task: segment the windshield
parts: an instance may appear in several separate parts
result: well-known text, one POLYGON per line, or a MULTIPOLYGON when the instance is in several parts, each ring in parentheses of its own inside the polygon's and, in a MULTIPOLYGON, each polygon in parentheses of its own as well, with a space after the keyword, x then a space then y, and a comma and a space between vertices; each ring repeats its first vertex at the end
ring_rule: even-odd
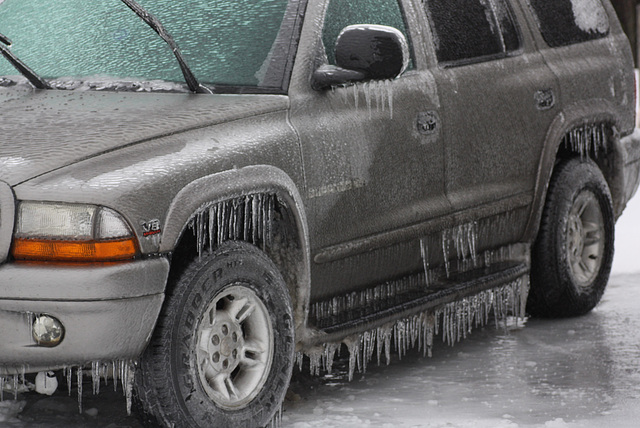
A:
MULTIPOLYGON (((42 77, 49 79, 66 79, 100 78, 123 80, 160 80, 184 83, 183 74, 171 50, 163 40, 120 0, 0 0, 0 32, 12 40, 12 52, 42 77)), ((138 0, 139 4, 159 19, 178 44, 187 63, 200 82, 213 85, 248 86, 268 86, 268 72, 285 14, 288 0, 187 0, 174 1, 138 0)), ((16 69, 7 61, 0 57, 0 76, 17 75, 16 69)))

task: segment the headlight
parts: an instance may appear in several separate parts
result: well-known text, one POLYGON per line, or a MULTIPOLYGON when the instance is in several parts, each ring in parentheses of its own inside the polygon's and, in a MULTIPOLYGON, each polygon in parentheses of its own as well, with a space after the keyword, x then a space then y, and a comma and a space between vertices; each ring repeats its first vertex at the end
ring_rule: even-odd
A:
POLYGON ((116 212, 107 208, 93 205, 35 202, 21 202, 18 207, 12 253, 14 258, 20 260, 63 261, 90 261, 113 261, 131 259, 139 253, 136 239, 126 221, 116 212))

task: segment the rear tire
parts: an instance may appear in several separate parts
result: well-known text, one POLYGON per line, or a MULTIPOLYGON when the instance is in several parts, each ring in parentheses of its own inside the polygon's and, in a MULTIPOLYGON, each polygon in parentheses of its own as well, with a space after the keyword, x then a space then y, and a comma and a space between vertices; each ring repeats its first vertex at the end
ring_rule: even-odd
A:
POLYGON ((614 252, 614 227, 615 221, 609 188, 601 172, 595 163, 590 160, 581 160, 576 158, 561 163, 556 168, 550 182, 538 236, 532 250, 531 288, 527 304, 527 311, 532 315, 547 317, 566 317, 582 315, 592 310, 601 299, 608 281, 614 252))
POLYGON ((141 360, 135 379, 135 405, 144 422, 149 426, 202 427, 261 427, 268 424, 280 407, 290 380, 294 358, 294 333, 290 299, 285 282, 272 261, 256 247, 245 243, 227 242, 212 254, 192 261, 180 276, 167 298, 153 336, 141 360))

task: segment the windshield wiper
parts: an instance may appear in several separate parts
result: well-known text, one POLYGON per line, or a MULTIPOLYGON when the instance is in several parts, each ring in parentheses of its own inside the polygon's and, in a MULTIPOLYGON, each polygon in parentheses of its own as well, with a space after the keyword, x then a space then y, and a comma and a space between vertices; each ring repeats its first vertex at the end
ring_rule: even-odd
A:
POLYGON ((33 86, 38 89, 53 89, 44 79, 39 76, 30 68, 14 55, 9 48, 12 44, 11 40, 0 33, 0 52, 22 75, 26 77, 33 86))
POLYGON ((148 12, 134 0, 121 0, 133 11, 160 36, 169 46, 172 50, 179 64, 187 84, 190 90, 195 93, 205 93, 212 94, 212 90, 200 84, 186 63, 177 44, 171 35, 166 30, 160 21, 153 15, 148 12))

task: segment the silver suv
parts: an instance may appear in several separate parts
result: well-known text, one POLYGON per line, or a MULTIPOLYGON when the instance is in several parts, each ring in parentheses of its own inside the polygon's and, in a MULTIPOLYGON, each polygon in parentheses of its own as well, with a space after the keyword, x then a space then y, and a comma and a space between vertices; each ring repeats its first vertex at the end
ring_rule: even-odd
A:
POLYGON ((295 360, 315 371, 330 370, 336 350, 345 345, 350 355, 350 374, 376 356, 389 359, 392 338, 402 352, 414 344, 429 354, 435 333, 454 344, 474 326, 510 315, 569 316, 590 312, 604 293, 613 255, 614 223, 639 185, 640 139, 634 132, 634 75, 630 49, 609 0, 223 0, 148 1, 0 0, 0 198, 0 390, 33 373, 63 369, 69 385, 89 368, 95 384, 103 375, 120 379, 129 399, 149 425, 209 427, 265 426, 281 407, 295 360))

